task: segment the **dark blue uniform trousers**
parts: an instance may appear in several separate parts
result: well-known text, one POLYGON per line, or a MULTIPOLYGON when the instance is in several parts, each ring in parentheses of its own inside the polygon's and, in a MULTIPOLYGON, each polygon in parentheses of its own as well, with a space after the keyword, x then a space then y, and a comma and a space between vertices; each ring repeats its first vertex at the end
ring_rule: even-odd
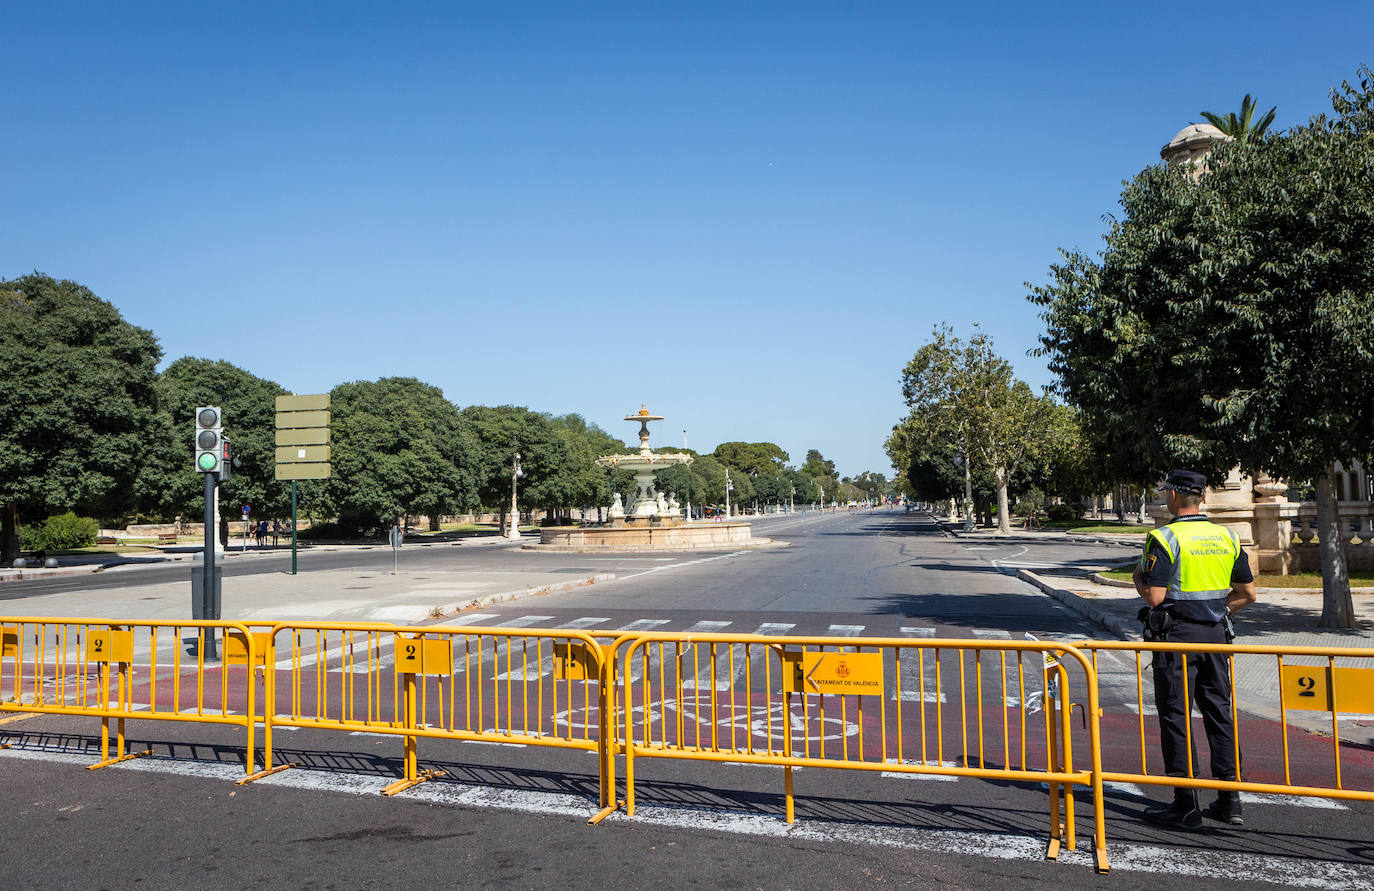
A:
MULTIPOLYGON (((1165 773, 1170 776, 1187 776, 1190 759, 1193 766, 1193 775, 1198 776, 1196 750, 1190 750, 1187 729, 1190 716, 1184 713, 1184 681, 1182 667, 1186 656, 1188 674, 1187 691, 1189 704, 1201 714, 1209 748, 1212 774, 1216 779, 1237 780, 1235 737, 1231 711, 1228 662, 1224 654, 1156 652, 1153 657, 1153 674, 1165 773)), ((1177 621, 1169 634, 1169 642, 1186 643, 1227 643, 1223 626, 1177 621)))

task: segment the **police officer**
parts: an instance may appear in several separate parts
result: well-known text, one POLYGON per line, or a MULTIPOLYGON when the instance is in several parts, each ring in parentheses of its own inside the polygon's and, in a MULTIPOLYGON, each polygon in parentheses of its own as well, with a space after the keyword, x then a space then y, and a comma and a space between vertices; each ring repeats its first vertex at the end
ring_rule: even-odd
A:
MULTIPOLYGON (((1159 491, 1165 492, 1172 522, 1151 531, 1134 575, 1135 589, 1148 606, 1141 609, 1145 640, 1226 645, 1234 637, 1229 616, 1257 598, 1248 559, 1234 531, 1210 521, 1200 510, 1207 482, 1202 474, 1186 470, 1171 471, 1159 491)), ((1196 753, 1189 748, 1187 702, 1195 704, 1201 714, 1209 748, 1212 776, 1232 782, 1238 778, 1227 659, 1223 653, 1187 653, 1188 678, 1183 678, 1183 652, 1155 652, 1153 660, 1153 677, 1166 775, 1186 777, 1190 761, 1197 776, 1196 753)), ((1196 789, 1175 788, 1173 804, 1148 807, 1142 815, 1149 823, 1194 831, 1201 827, 1203 815, 1231 825, 1244 825, 1238 792, 1220 792, 1215 803, 1199 811, 1196 789)))

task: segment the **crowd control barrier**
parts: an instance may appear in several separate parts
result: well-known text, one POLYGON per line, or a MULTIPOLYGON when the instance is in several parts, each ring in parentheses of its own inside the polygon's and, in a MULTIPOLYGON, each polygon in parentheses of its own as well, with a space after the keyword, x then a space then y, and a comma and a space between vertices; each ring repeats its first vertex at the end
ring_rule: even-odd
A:
MULTIPOLYGON (((516 743, 591 751, 599 755, 601 819, 618 808, 615 756, 624 755, 624 811, 634 816, 639 762, 655 758, 775 765, 784 769, 785 820, 795 819, 794 768, 803 767, 936 775, 1049 784, 1050 858, 1075 845, 1075 789, 1092 789, 1093 841, 1099 872, 1108 870, 1102 783, 1115 782, 1374 801, 1374 761, 1367 748, 1341 745, 1340 716, 1374 713, 1374 649, 1130 642, 1083 642, 745 635, 627 632, 614 637, 575 630, 463 626, 285 622, 269 626, 203 621, 154 622, 42 617, 0 618, 0 712, 94 717, 101 721, 101 757, 92 770, 149 753, 128 751, 124 722, 131 719, 229 725, 246 733, 246 783, 293 765, 274 762, 273 730, 284 727, 393 735, 405 749, 403 775, 383 791, 392 795, 437 774, 419 769, 417 745, 422 738, 516 743), (1191 768, 1183 778, 1163 774, 1146 666, 1153 652, 1222 653, 1228 659, 1238 781, 1220 781, 1191 768), (1330 736, 1291 732, 1288 723, 1297 711, 1329 722, 1330 736), (255 768, 256 723, 264 727, 262 769, 255 768), (1257 690, 1278 690, 1267 702, 1257 690)), ((1195 719, 1187 730, 1192 743, 1202 731, 1195 719)))
MULTIPOLYGON (((1365 787, 1352 789, 1345 780, 1339 722, 1341 714, 1374 714, 1374 648, 1200 644, 1112 641, 1078 643, 1079 648, 1089 654, 1096 669, 1104 659, 1126 660, 1113 674, 1124 672, 1133 682, 1118 691, 1122 702, 1104 705, 1096 717, 1101 732, 1136 743, 1104 755, 1102 780, 1112 782, 1374 801, 1369 769, 1361 771, 1365 787), (1217 653, 1227 657, 1235 762, 1240 765, 1240 780, 1225 781, 1202 775, 1191 762, 1184 777, 1165 776, 1159 756, 1159 729, 1154 712, 1152 675, 1146 668, 1153 653, 1180 652, 1183 671, 1189 671, 1188 658, 1217 653), (1330 738, 1300 733, 1295 739, 1289 729, 1290 712, 1318 713, 1330 728, 1330 738), (1275 697, 1262 699, 1255 691, 1261 678, 1265 689, 1277 689, 1275 697), (1273 716, 1276 723, 1250 716, 1257 713, 1273 716)), ((1187 743, 1200 753, 1206 750, 1205 730, 1185 690, 1184 710, 1192 717, 1187 726, 1187 743)), ((1357 750, 1367 762, 1367 750, 1357 750)))
POLYGON ((200 723, 240 726, 245 729, 249 770, 254 759, 256 701, 249 667, 254 659, 255 641, 245 624, 213 621, 160 622, 48 617, 0 618, 0 712, 86 716, 101 719, 101 760, 89 767, 93 769, 148 755, 151 751, 126 752, 125 721, 130 719, 200 723), (111 722, 115 724, 115 752, 110 751, 111 722), (224 661, 206 656, 221 646, 224 661))
POLYGON ((795 819, 793 768, 813 767, 1049 783, 1050 787, 1050 858, 1057 856, 1061 843, 1074 848, 1074 786, 1093 788, 1095 846, 1100 869, 1107 869, 1096 723, 1089 726, 1089 767, 1074 767, 1069 710, 1056 707, 1069 688, 1065 660, 1080 668, 1090 709, 1097 709, 1093 665, 1072 646, 1038 641, 946 640, 899 638, 782 637, 755 635, 637 633, 623 636, 613 644, 612 682, 618 680, 615 706, 620 732, 614 744, 625 755, 625 813, 634 815, 637 759, 662 758, 783 766, 786 821, 795 819))
POLYGON ((279 726, 395 735, 404 742, 404 775, 384 790, 389 796, 440 774, 418 769, 417 741, 426 738, 503 742, 587 750, 600 753, 601 805, 608 805, 614 769, 603 731, 604 660, 601 645, 580 631, 447 626, 410 627, 369 623, 278 623, 262 636, 267 667, 262 719, 264 724, 264 767, 240 782, 248 782, 293 766, 274 763, 273 730, 279 726))

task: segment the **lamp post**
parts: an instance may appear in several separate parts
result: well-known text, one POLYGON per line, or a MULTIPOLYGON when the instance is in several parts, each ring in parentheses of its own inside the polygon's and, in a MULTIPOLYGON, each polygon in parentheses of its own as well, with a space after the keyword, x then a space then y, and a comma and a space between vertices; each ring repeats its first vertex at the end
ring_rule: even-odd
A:
POLYGON ((731 481, 728 468, 725 469, 725 497, 726 519, 731 518, 730 493, 733 489, 733 485, 731 481))
POLYGON ((521 538, 518 526, 517 480, 524 475, 520 462, 521 455, 517 452, 514 456, 512 467, 512 484, 510 514, 510 525, 506 538, 513 541, 521 538))
POLYGON ((795 513, 795 506, 794 502, 795 490, 795 484, 791 484, 789 487, 789 514, 795 513))

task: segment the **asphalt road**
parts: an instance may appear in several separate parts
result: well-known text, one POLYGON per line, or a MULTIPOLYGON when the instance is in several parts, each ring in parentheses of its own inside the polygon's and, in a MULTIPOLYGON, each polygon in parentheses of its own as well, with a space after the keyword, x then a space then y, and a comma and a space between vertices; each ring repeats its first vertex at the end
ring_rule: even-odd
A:
MULTIPOLYGON (((422 765, 448 774, 387 800, 376 793, 400 771, 397 739, 303 731, 279 735, 279 754, 304 765, 242 788, 228 782, 243 772, 242 736, 201 725, 132 724, 134 736, 157 755, 88 774, 95 744, 91 722, 32 717, 0 726, 0 774, 8 790, 0 846, 8 885, 15 887, 243 886, 370 887, 413 881, 484 887, 700 886, 830 888, 872 882, 910 887, 1003 885, 1144 888, 1170 884, 1217 887, 1374 887, 1374 811, 1360 803, 1261 800, 1247 805, 1247 827, 1186 835, 1147 828, 1135 817, 1150 791, 1120 787, 1106 792, 1113 875, 1094 877, 1084 845, 1053 863, 1043 861, 1047 795, 1035 785, 963 779, 952 782, 811 769, 797 771, 798 824, 781 822, 781 772, 767 767, 652 761, 639 767, 637 816, 614 815, 595 828, 583 822, 595 809, 595 760, 581 752, 421 740, 422 765)), ((642 628, 862 636, 926 635, 937 638, 1105 638, 1100 630, 1008 574, 1018 566, 1097 566, 1119 562, 1130 551, 1107 544, 956 540, 918 517, 890 512, 769 518, 757 533, 792 542, 786 550, 626 559, 510 551, 501 547, 417 549, 405 557, 436 569, 460 561, 539 561, 541 567, 605 571, 604 559, 616 560, 616 581, 484 608, 476 622, 520 627, 642 628)), ((367 551, 329 559, 367 559, 367 551)))

